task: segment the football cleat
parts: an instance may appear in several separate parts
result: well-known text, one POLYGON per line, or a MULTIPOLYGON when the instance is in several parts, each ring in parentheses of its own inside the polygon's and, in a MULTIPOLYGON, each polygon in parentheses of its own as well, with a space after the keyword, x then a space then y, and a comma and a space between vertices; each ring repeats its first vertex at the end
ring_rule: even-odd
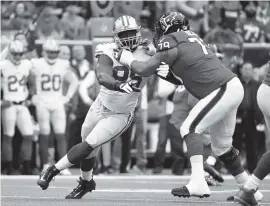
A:
POLYGON ((181 187, 183 188, 174 188, 171 192, 172 195, 180 197, 188 198, 192 196, 201 198, 208 197, 211 195, 209 194, 200 194, 202 195, 193 194, 191 195, 187 187, 185 186, 181 187))
POLYGON ((44 190, 46 190, 48 188, 49 184, 53 178, 54 177, 60 172, 54 165, 52 166, 51 166, 47 169, 43 171, 40 175, 39 180, 38 178, 37 184, 44 190))
POLYGON ((210 174, 216 181, 220 182, 224 182, 224 180, 222 176, 214 167, 210 165, 205 162, 204 165, 204 170, 210 174))
POLYGON ((234 201, 239 204, 243 206, 258 206, 258 203, 255 198, 254 193, 257 191, 253 190, 248 190, 243 187, 237 192, 237 193, 234 197, 234 201))
POLYGON ((65 197, 67 199, 81 199, 86 193, 91 192, 93 191, 91 190, 95 190, 96 186, 96 184, 94 180, 92 178, 90 181, 84 180, 80 177, 78 182, 79 184, 72 192, 65 197))
MULTIPOLYGON (((258 190, 257 190, 254 195, 256 201, 258 202, 262 201, 263 197, 263 194, 258 190)), ((234 196, 229 196, 227 199, 228 202, 233 202, 234 200, 234 196)))

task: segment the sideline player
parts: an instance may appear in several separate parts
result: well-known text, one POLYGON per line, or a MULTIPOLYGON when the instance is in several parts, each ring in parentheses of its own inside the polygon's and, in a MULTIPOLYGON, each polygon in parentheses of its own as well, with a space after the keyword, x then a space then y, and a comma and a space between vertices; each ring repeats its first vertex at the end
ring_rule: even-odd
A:
MULTIPOLYGON (((253 173, 249 178, 247 182, 236 195, 234 198, 236 202, 237 202, 245 206, 253 206, 258 205, 258 204, 255 197, 254 198, 254 194, 258 188, 261 182, 270 172, 270 152, 266 152, 262 157, 253 173)), ((270 130, 270 106, 269 102, 270 96, 270 65, 268 65, 268 70, 265 77, 263 82, 259 88, 257 94, 257 101, 260 108, 263 113, 265 119, 266 125, 268 130, 270 130)))
POLYGON ((115 43, 101 44, 96 47, 95 55, 98 59, 96 73, 97 78, 101 86, 99 94, 89 110, 84 122, 81 133, 82 138, 82 142, 71 148, 67 154, 62 159, 42 173, 39 178, 37 183, 43 190, 47 189, 52 178, 58 174, 62 170, 74 165, 76 162, 81 161, 81 175, 78 186, 65 198, 70 199, 80 199, 87 193, 95 189, 96 184, 92 177, 92 172, 97 154, 101 145, 113 140, 127 129, 133 120, 133 114, 142 89, 145 85, 148 79, 137 75, 126 67, 119 63, 113 56, 115 49, 122 48, 128 49, 133 52, 135 57, 142 60, 146 60, 150 58, 149 54, 156 51, 154 47, 151 43, 146 48, 142 45, 140 27, 135 19, 129 16, 122 16, 117 19, 114 24, 114 37, 115 43))
MULTIPOLYGON (((61 159, 66 153, 67 147, 65 134, 66 128, 66 117, 65 104, 67 104, 73 96, 76 91, 78 84, 78 80, 75 74, 70 69, 69 61, 60 59, 58 57, 59 51, 59 46, 56 41, 52 39, 47 39, 43 45, 43 53, 44 57, 31 60, 33 67, 30 74, 34 77, 36 94, 32 98, 32 102, 36 107, 37 119, 40 127, 39 146, 40 157, 43 164, 43 170, 46 170, 50 166, 48 160, 48 141, 51 130, 51 123, 55 134, 56 140, 56 148, 61 159), (64 97, 62 89, 64 80, 70 84, 66 95, 64 97)), ((65 170, 63 174, 70 174, 69 170, 65 170)))
POLYGON ((235 127, 237 109, 243 98, 244 93, 242 85, 240 81, 232 71, 224 67, 222 63, 202 40, 194 33, 189 30, 188 19, 180 13, 176 12, 169 12, 161 16, 156 26, 157 53, 147 61, 144 62, 136 61, 131 52, 124 50, 116 51, 115 56, 123 65, 127 66, 136 73, 142 76, 148 76, 156 72, 156 68, 161 64, 167 63, 171 69, 171 73, 163 75, 168 81, 171 77, 175 77, 181 80, 187 90, 194 96, 200 100, 191 111, 180 128, 180 132, 187 145, 192 171, 190 182, 181 188, 176 188, 172 190, 172 194, 176 196, 183 197, 197 196, 198 197, 210 197, 210 190, 204 178, 203 161, 203 143, 202 132, 209 128, 211 133, 211 142, 213 152, 224 162, 226 167, 235 178, 237 183, 241 185, 245 184, 248 179, 248 175, 242 166, 240 160, 239 151, 232 146, 232 137, 235 127))
POLYGON ((22 174, 31 174, 31 163, 30 165, 32 150, 33 128, 33 124, 31 116, 26 104, 27 99, 29 95, 27 84, 30 72, 32 66, 30 60, 22 59, 24 54, 24 46, 20 41, 16 40, 11 42, 8 49, 8 54, 7 58, 0 63, 1 77, 1 86, 3 90, 3 99, 1 102, 2 122, 3 126, 3 134, 4 132, 2 147, 3 159, 3 165, 4 169, 7 169, 7 174, 12 174, 12 139, 15 133, 16 124, 23 137, 21 148, 21 156, 23 160, 23 169, 22 174))

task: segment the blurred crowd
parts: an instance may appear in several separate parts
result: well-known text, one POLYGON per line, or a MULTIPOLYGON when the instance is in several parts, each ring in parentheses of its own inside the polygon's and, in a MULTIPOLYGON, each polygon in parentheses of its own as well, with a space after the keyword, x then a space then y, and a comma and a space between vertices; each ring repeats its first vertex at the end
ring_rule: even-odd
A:
MULTIPOLYGON (((181 1, 66 1, 1 1, 1 39, 17 39, 23 41, 27 48, 26 58, 30 59, 43 54, 38 52, 35 43, 37 39, 44 40, 51 38, 58 40, 74 40, 74 45, 61 45, 59 57, 70 61, 70 66, 80 81, 80 85, 70 104, 66 105, 67 121, 66 133, 68 149, 81 141, 80 130, 88 109, 98 94, 99 84, 87 85, 89 73, 93 72, 95 63, 89 56, 87 48, 75 42, 79 40, 93 40, 93 25, 91 19, 95 17, 102 18, 108 17, 117 18, 123 15, 131 15, 141 23, 143 39, 153 40, 154 22, 166 11, 180 11, 190 19, 191 30, 195 31, 207 44, 215 44, 224 64, 238 74, 243 84, 245 91, 245 97, 238 111, 233 145, 241 151, 243 162, 249 172, 253 172, 261 155, 266 152, 269 133, 265 128, 264 120, 256 101, 257 90, 268 66, 269 54, 269 47, 266 58, 257 59, 255 50, 249 51, 249 58, 245 57, 244 43, 270 43, 270 3, 266 1, 181 1), (3 31, 16 31, 14 36, 9 36, 3 31), (88 94, 84 93, 86 87, 88 94), (253 62, 253 58, 258 61, 253 62)), ((140 174, 150 173, 147 168, 151 167, 154 174, 161 174, 164 167, 171 167, 173 175, 181 175, 188 171, 189 163, 186 157, 186 148, 179 131, 173 124, 172 112, 177 112, 180 119, 184 119, 190 110, 197 102, 182 86, 172 88, 157 77, 152 77, 148 82, 136 109, 134 122, 122 136, 111 143, 103 145, 94 173, 128 173, 131 169, 140 174)), ((35 139, 33 139, 32 165, 33 173, 38 173, 41 165, 38 152, 38 145, 39 125, 34 113, 36 108, 30 107, 36 127, 35 139)), ((13 139, 13 173, 20 172, 20 154, 19 150, 22 138, 18 130, 13 139)), ((52 163, 59 158, 54 148, 54 133, 52 132, 49 148, 50 162, 52 163)), ((217 168, 226 172, 221 164, 216 164, 217 168)), ((206 137, 205 146, 209 148, 209 138, 206 137)))

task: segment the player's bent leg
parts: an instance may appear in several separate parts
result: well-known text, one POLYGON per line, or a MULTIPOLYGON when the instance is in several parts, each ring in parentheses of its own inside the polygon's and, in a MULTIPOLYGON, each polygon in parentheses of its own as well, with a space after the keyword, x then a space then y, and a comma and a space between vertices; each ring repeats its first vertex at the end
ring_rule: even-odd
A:
MULTIPOLYGON (((218 155, 220 160, 224 162, 225 165, 228 170, 234 177, 236 181, 239 186, 243 186, 248 179, 248 175, 241 164, 241 160, 239 155, 239 151, 232 146, 232 134, 233 136, 236 120, 236 116, 237 108, 230 110, 222 120, 214 125, 210 128, 211 134, 212 149, 215 154, 218 155)), ((260 201, 263 197, 260 191, 256 191, 256 199, 260 201)), ((228 201, 233 201, 233 196, 227 198, 228 201)))
POLYGON ((32 147, 33 133, 34 131, 33 124, 30 113, 27 107, 21 105, 18 111, 17 125, 23 137, 22 145, 21 146, 21 153, 23 161, 23 169, 22 174, 31 174, 31 165, 32 147))
POLYGON ((3 133, 4 133, 3 137, 2 148, 2 152, 3 170, 6 170, 5 173, 10 174, 12 173, 12 148, 12 139, 15 133, 16 118, 16 106, 10 106, 10 107, 2 109, 2 115, 3 133))
MULTIPOLYGON (((61 159, 54 165, 50 167, 40 175, 37 184, 44 190, 48 188, 50 182, 54 176, 55 176, 61 171, 73 165, 77 162, 89 156, 94 149, 94 148, 90 146, 87 142, 83 141, 83 142, 76 145, 71 148, 65 156, 61 159)), ((94 125, 102 118, 103 106, 100 100, 97 98, 95 102, 92 105, 88 113, 84 123, 84 128, 90 128, 94 125), (90 121, 91 115, 92 113, 94 121, 90 121)))
POLYGON ((43 169, 46 169, 48 164, 48 155, 49 157, 48 150, 48 146, 50 131, 50 111, 44 106, 40 104, 37 104, 36 107, 36 113, 39 126, 40 130, 39 141, 39 150, 41 161, 41 162, 43 165, 43 169))

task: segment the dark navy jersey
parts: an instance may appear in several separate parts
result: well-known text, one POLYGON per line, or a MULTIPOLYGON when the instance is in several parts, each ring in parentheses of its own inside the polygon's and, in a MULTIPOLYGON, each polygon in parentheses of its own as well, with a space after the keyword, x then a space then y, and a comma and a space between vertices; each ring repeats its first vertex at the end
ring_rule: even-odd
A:
POLYGON ((270 62, 268 68, 268 69, 266 73, 266 75, 263 81, 263 83, 268 84, 266 85, 270 86, 270 62))
MULTIPOLYGON (((203 98, 229 81, 236 76, 233 72, 226 68, 218 58, 203 41, 203 40, 194 33, 190 31, 180 31, 167 35, 160 39, 157 45, 157 51, 168 52, 168 56, 169 54, 169 50, 176 47, 178 51, 178 55, 174 62, 170 65, 173 72, 178 78, 181 78, 186 89, 194 96, 199 99, 203 98)), ((166 62, 166 59, 163 60, 166 62)))

